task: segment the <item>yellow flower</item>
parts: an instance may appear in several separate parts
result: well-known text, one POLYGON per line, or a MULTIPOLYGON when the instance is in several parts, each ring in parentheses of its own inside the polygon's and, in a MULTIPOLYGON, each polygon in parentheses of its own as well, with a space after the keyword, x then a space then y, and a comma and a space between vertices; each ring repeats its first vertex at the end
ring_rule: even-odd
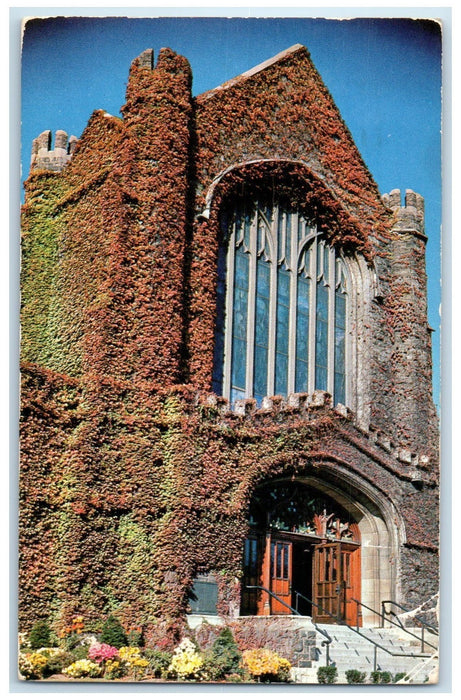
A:
POLYGON ((119 650, 118 655, 121 660, 130 663, 135 659, 140 658, 141 654, 139 647, 121 647, 119 650))
POLYGON ((288 679, 289 672, 291 668, 290 662, 269 649, 254 649, 252 650, 247 650, 243 652, 243 662, 250 674, 256 678, 267 677, 284 680, 288 679))
POLYGON ((137 647, 121 647, 119 650, 118 655, 121 661, 125 663, 127 667, 133 671, 136 677, 143 673, 145 669, 148 665, 148 661, 141 656, 141 650, 137 647))
POLYGON ((27 679, 32 679, 41 678, 44 670, 46 668, 48 661, 48 657, 38 651, 27 654, 19 653, 19 670, 22 676, 27 679))
POLYGON ((204 664, 204 660, 196 650, 195 646, 192 641, 188 639, 184 639, 176 649, 168 669, 170 674, 182 680, 198 678, 200 674, 200 670, 204 664))
POLYGON ((76 661, 66 668, 62 670, 64 674, 74 678, 86 677, 88 676, 93 678, 99 676, 101 672, 101 667, 88 659, 82 659, 76 661))

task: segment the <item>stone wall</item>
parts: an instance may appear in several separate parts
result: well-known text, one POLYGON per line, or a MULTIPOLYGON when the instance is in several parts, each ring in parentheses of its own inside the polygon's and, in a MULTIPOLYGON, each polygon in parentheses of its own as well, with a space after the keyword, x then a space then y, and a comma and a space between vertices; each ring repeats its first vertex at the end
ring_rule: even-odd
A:
MULTIPOLYGON (((311 668, 313 662, 318 661, 318 646, 325 639, 313 625, 288 616, 270 617, 248 617, 228 621, 228 625, 241 652, 249 649, 266 648, 287 659, 293 666, 303 668, 311 668)), ((210 648, 222 628, 217 625, 203 623, 194 630, 194 636, 201 648, 206 649, 210 648)))
POLYGON ((230 624, 235 640, 241 650, 259 648, 267 648, 277 653, 288 660, 294 667, 310 668, 318 658, 317 644, 323 639, 313 626, 309 629, 306 625, 301 624, 295 619, 288 621, 287 617, 283 616, 279 618, 251 617, 241 619, 230 624))
MULTIPOLYGON (((402 551, 401 566, 401 581, 402 597, 405 602, 405 606, 416 615, 438 628, 439 624, 438 616, 439 572, 440 563, 438 553, 435 549, 431 551, 413 547, 407 547, 402 551)), ((412 614, 404 618, 406 625, 417 624, 412 614)), ((404 611, 393 609, 398 615, 404 611)))
POLYGON ((392 228, 393 238, 390 249, 389 297, 387 301, 387 310, 391 334, 392 347, 391 366, 393 387, 392 392, 394 422, 397 427, 396 439, 411 446, 412 450, 419 450, 428 445, 437 449, 437 418, 432 399, 432 375, 431 330, 428 325, 427 314, 427 281, 425 256, 426 240, 424 229, 424 201, 422 197, 410 190, 406 191, 402 207, 400 191, 394 190, 386 199, 395 216, 392 228))

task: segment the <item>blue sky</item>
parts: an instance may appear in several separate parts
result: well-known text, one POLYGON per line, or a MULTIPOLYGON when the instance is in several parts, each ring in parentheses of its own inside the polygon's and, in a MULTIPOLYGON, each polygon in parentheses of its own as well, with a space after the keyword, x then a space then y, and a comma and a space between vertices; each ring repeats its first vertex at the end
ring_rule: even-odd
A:
POLYGON ((238 17, 194 17, 192 10, 189 17, 160 17, 149 19, 113 17, 81 17, 41 20, 28 25, 23 38, 22 70, 21 147, 22 180, 28 173, 32 140, 42 131, 62 129, 79 138, 93 110, 101 108, 117 116, 124 100, 129 67, 132 60, 147 48, 153 48, 156 55, 161 47, 167 46, 189 59, 193 73, 193 94, 199 94, 247 70, 296 43, 306 45, 323 80, 329 89, 381 193, 395 189, 412 189, 424 196, 426 205, 427 258, 429 307, 429 323, 433 329, 435 396, 438 404, 440 355, 439 343, 441 188, 441 56, 440 35, 434 23, 401 19, 362 18, 351 20, 316 19, 309 17, 278 17, 262 19, 238 17))

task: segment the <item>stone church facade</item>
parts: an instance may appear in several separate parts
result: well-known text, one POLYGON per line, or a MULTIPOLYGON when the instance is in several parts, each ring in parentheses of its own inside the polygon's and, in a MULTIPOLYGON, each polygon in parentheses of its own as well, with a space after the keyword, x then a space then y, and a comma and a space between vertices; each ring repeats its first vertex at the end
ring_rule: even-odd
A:
POLYGON ((438 589, 438 428, 431 387, 431 333, 427 319, 423 197, 412 191, 380 194, 306 48, 296 44, 267 62, 194 99, 188 61, 167 49, 145 52, 132 63, 122 119, 95 111, 80 139, 44 132, 34 143, 23 211, 22 254, 22 354, 20 627, 46 618, 58 632, 78 613, 94 623, 114 610, 128 628, 142 626, 148 641, 177 635, 192 613, 224 620, 290 615, 294 609, 319 621, 376 624, 383 600, 414 609, 434 599, 438 589))

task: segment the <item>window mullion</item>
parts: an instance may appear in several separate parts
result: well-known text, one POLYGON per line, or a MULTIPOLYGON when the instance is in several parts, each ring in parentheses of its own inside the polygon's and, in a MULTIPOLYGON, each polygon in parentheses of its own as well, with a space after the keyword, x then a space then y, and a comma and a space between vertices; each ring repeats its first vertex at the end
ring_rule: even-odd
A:
POLYGON ((230 399, 231 389, 231 369, 233 329, 234 282, 235 255, 236 229, 237 225, 235 221, 232 227, 232 231, 228 245, 226 299, 225 330, 224 364, 223 373, 223 395, 230 399))
POLYGON ((286 255, 286 236, 287 220, 287 216, 285 212, 284 212, 282 216, 281 237, 281 248, 280 246, 281 254, 281 258, 280 262, 282 262, 286 255))
POLYGON ((345 395, 344 399, 345 405, 350 406, 350 398, 352 393, 351 386, 351 381, 352 373, 347 369, 352 367, 352 351, 351 344, 352 340, 351 327, 351 320, 350 315, 351 311, 350 302, 350 296, 352 292, 352 285, 348 284, 348 280, 345 268, 343 268, 344 282, 346 288, 345 303, 345 349, 345 364, 344 368, 345 376, 345 395))
POLYGON ((297 279, 298 257, 298 242, 297 238, 298 226, 298 213, 291 215, 291 230, 287 232, 287 236, 291 237, 290 253, 291 257, 289 264, 291 269, 290 276, 290 299, 289 322, 288 362, 287 396, 295 391, 295 370, 296 348, 296 329, 297 295, 297 279))
POLYGON ((275 359, 276 337, 277 301, 277 279, 278 257, 278 228, 279 210, 278 206, 274 206, 271 228, 272 240, 272 250, 270 276, 269 329, 268 332, 268 363, 267 386, 267 395, 272 396, 275 391, 275 359))
POLYGON ((311 280, 310 289, 309 337, 308 354, 308 392, 312 394, 315 388, 316 359, 315 355, 316 341, 316 320, 317 316, 316 311, 317 279, 317 252, 318 240, 316 236, 312 244, 310 259, 310 276, 311 280))
POLYGON ((328 344, 327 373, 327 390, 333 397, 334 393, 334 362, 335 340, 335 303, 336 279, 335 252, 333 248, 328 248, 329 251, 328 260, 329 269, 328 274, 328 344))
POLYGON ((249 397, 253 396, 254 358, 255 321, 256 287, 257 246, 258 218, 258 211, 257 209, 250 226, 250 239, 249 254, 250 258, 249 265, 248 297, 247 336, 246 369, 246 396, 249 397))

